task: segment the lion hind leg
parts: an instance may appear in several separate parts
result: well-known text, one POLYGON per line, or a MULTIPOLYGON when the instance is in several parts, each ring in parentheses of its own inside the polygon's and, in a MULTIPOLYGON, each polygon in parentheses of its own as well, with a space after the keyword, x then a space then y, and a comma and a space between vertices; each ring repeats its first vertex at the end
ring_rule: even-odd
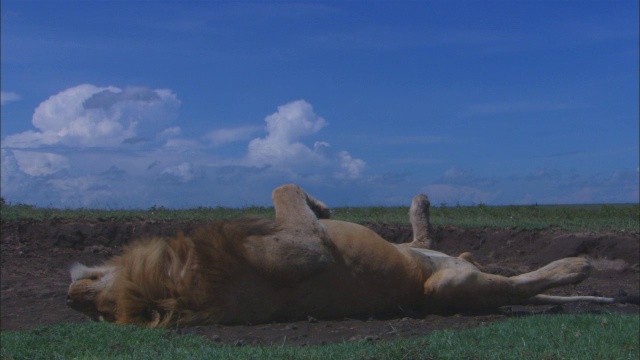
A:
POLYGON ((307 229, 320 227, 318 219, 325 219, 330 217, 330 209, 322 202, 314 198, 297 185, 291 184, 286 184, 275 189, 272 193, 272 200, 274 204, 276 221, 282 226, 286 228, 299 229, 307 229))
POLYGON ((548 289, 565 285, 577 284, 587 278, 590 272, 590 265, 587 259, 579 257, 571 257, 557 260, 535 271, 516 276, 509 278, 514 281, 515 285, 524 289, 531 294, 531 296, 541 293, 548 289))
POLYGON ((484 267, 477 262, 471 252, 463 252, 457 257, 468 262, 476 267, 481 271, 484 271, 484 267))
MULTIPOLYGON (((428 303, 438 312, 487 310, 507 305, 513 305, 545 301, 565 301, 558 297, 552 297, 538 294, 550 288, 577 283, 588 277, 589 265, 585 258, 566 258, 554 262, 538 270, 517 276, 509 277, 484 273, 476 270, 451 268, 438 271, 431 276, 424 284, 424 292, 428 303)), ((574 301, 590 301, 608 303, 609 300, 597 300, 593 297, 576 297, 574 301)))
POLYGON ((331 211, 329 207, 325 203, 321 201, 316 199, 307 193, 307 204, 312 211, 318 219, 331 219, 331 211))
POLYGON ((428 196, 424 194, 419 194, 413 198, 409 213, 413 234, 413 241, 406 245, 413 247, 431 249, 433 245, 433 241, 429 234, 430 230, 430 202, 428 196))
POLYGON ((328 206, 309 195, 297 185, 287 184, 273 190, 272 197, 275 209, 278 232, 269 236, 253 238, 245 242, 246 256, 249 262, 266 273, 278 278, 294 282, 305 278, 324 269, 334 261, 331 241, 323 224, 319 221, 319 217, 328 217, 330 213, 328 206))
POLYGON ((487 310, 501 306, 519 302, 532 296, 518 288, 511 279, 503 276, 484 273, 473 269, 448 268, 435 272, 424 284, 424 291, 426 311, 436 313, 445 313, 487 310))

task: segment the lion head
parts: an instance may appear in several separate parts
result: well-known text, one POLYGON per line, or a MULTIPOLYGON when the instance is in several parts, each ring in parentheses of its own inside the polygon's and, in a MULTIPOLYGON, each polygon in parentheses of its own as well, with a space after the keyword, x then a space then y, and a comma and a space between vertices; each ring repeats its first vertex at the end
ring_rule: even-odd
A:
POLYGON ((69 307, 86 315, 96 321, 115 321, 116 300, 110 293, 110 289, 112 285, 115 269, 114 267, 97 267, 91 268, 76 262, 71 268, 70 271, 72 282, 68 290, 66 302, 69 307))

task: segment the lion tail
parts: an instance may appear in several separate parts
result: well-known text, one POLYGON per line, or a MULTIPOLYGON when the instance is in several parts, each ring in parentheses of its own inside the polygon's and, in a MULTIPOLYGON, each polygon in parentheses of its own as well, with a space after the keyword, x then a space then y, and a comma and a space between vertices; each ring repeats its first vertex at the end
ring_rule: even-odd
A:
POLYGON ((626 303, 640 305, 640 296, 636 295, 629 295, 623 292, 614 297, 586 296, 557 296, 540 294, 527 299, 521 304, 526 305, 557 305, 575 302, 587 302, 603 304, 626 303))

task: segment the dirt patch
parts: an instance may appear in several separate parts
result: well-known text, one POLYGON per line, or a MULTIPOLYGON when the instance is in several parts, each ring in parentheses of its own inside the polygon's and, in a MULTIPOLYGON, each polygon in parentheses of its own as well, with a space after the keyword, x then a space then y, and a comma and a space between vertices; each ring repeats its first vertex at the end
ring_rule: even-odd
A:
MULTIPOLYGON (((73 262, 79 261, 89 265, 95 265, 118 253, 123 245, 136 238, 153 236, 172 235, 179 231, 189 233, 202 224, 195 222, 143 221, 128 222, 108 220, 83 222, 57 220, 42 222, 3 222, 1 228, 1 330, 29 329, 42 325, 63 322, 88 322, 86 317, 66 307, 64 299, 69 282, 68 269, 73 262)), ((554 260, 569 256, 585 256, 591 259, 593 269, 591 277, 580 284, 553 290, 552 294, 613 296, 639 293, 639 234, 616 232, 569 232, 552 229, 537 231, 525 231, 490 229, 462 229, 450 227, 437 227, 433 229, 436 250, 455 255, 470 250, 487 271, 504 275, 512 275, 533 270, 554 260)), ((461 314, 445 317, 432 315, 421 318, 391 318, 377 317, 331 321, 318 321, 314 319, 298 322, 235 326, 209 326, 184 329, 178 332, 201 335, 218 343, 241 345, 268 344, 294 344, 298 345, 325 344, 347 341, 374 341, 422 336, 439 329, 457 329, 473 327, 515 316, 552 313, 619 312, 639 314, 639 307, 633 304, 597 305, 580 303, 571 305, 530 307, 518 306, 505 307, 494 312, 482 314, 461 314)), ((410 227, 405 226, 370 224, 369 226, 389 241, 397 243, 408 242, 412 236, 410 227)))

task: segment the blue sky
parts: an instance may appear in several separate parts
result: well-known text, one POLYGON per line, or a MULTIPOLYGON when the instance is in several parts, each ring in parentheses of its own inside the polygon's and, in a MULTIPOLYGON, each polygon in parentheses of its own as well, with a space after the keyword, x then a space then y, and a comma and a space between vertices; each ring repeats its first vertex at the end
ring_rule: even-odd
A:
POLYGON ((639 199, 639 108, 638 1, 334 1, 328 2, 64 1, 3 1, 1 17, 2 163, 2 196, 10 202, 68 208, 82 207, 123 208, 270 205, 270 190, 282 183, 296 183, 332 206, 408 205, 413 194, 428 193, 434 205, 479 204, 637 203, 639 199))

